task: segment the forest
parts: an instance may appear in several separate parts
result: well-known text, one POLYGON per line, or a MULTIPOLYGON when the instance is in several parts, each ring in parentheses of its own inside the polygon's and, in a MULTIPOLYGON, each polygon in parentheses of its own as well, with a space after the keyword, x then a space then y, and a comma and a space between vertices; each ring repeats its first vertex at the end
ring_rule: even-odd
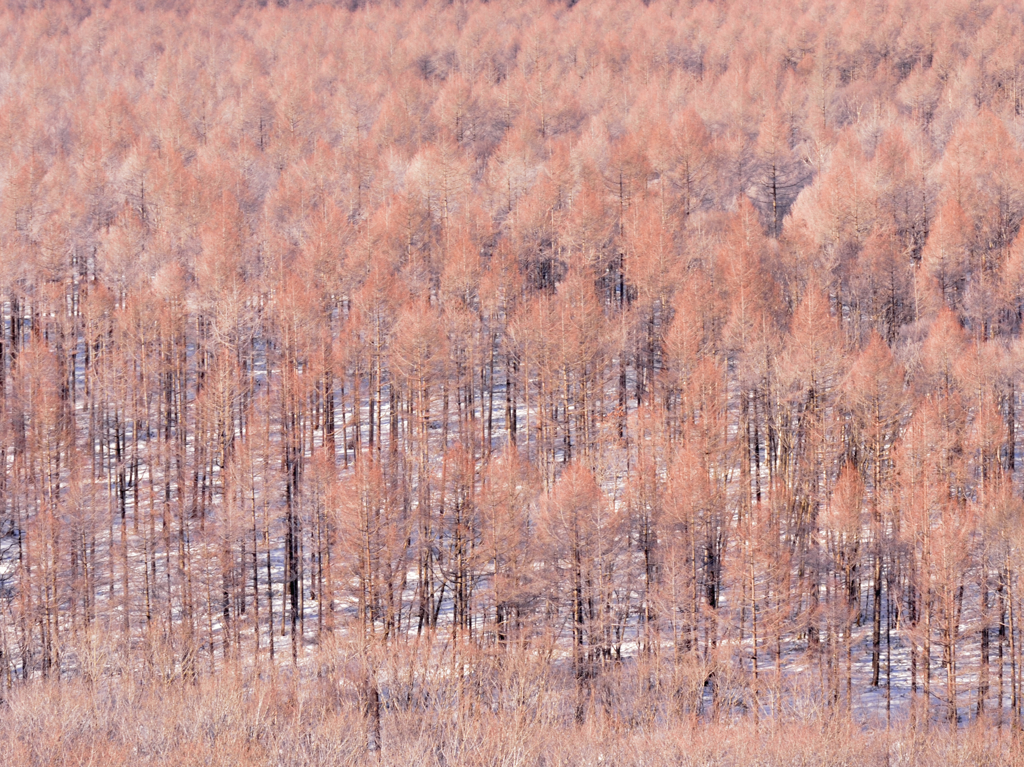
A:
POLYGON ((0 12, 0 660, 0 762, 13 765, 944 765, 1024 765, 1024 6, 995 0, 619 0, 360 0, 338 3, 8 2, 0 12))

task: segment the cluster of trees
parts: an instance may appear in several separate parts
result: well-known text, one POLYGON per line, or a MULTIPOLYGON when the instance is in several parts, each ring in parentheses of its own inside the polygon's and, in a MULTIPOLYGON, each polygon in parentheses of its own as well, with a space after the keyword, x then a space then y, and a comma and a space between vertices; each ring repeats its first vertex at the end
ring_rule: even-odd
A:
POLYGON ((471 694, 480 653, 547 663, 574 723, 613 707, 600 681, 624 664, 635 674, 629 723, 661 716, 781 715, 796 697, 852 712, 864 699, 955 725, 966 716, 1019 722, 1024 705, 1022 471, 1018 454, 1024 284, 1023 19, 1019 6, 983 1, 916 4, 585 2, 572 7, 531 0, 520 3, 165 9, 49 7, 0 15, 0 291, 3 319, 0 349, 0 671, 7 689, 31 678, 99 677, 114 667, 192 681, 228 664, 287 665, 354 647, 370 749, 380 747, 380 708, 417 684, 381 676, 381 659, 441 642, 460 696, 471 694), (97 643, 115 648, 120 664, 96 661, 97 643))

